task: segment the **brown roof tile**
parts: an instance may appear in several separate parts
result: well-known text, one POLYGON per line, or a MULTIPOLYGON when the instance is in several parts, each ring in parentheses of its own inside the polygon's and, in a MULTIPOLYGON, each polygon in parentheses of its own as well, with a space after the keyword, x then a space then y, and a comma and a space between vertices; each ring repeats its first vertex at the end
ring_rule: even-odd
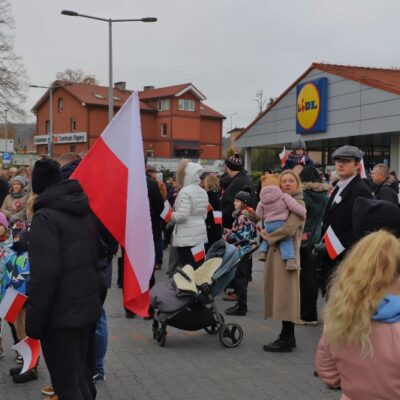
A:
POLYGON ((182 84, 171 86, 159 88, 149 89, 141 91, 139 91, 139 98, 142 100, 157 98, 170 97, 175 95, 188 86, 192 84, 190 83, 184 83, 186 84, 182 84))
POLYGON ((200 113, 202 117, 210 117, 215 118, 226 119, 226 117, 203 103, 201 103, 200 106, 200 113))

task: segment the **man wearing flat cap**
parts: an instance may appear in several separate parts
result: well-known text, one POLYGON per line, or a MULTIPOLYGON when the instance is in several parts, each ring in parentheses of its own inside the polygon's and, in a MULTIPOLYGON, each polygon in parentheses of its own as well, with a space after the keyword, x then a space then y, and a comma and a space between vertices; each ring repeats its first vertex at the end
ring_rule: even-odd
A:
POLYGON ((372 195, 370 190, 366 183, 361 179, 359 172, 363 155, 362 151, 358 147, 346 145, 339 148, 333 153, 332 158, 335 163, 336 172, 340 179, 331 195, 325 210, 322 229, 322 237, 328 229, 329 225, 345 249, 346 250, 333 260, 327 256, 326 248, 322 246, 317 249, 322 257, 322 265, 323 293, 333 271, 343 258, 346 252, 356 240, 353 231, 353 206, 355 201, 358 197, 362 197, 372 199, 372 195))

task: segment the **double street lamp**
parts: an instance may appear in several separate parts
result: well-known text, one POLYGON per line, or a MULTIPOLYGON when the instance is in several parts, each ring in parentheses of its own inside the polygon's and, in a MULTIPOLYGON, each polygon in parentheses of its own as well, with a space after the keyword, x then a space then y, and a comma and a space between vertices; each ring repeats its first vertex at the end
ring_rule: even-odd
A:
POLYGON ((109 77, 108 100, 108 118, 110 122, 113 117, 113 75, 112 52, 112 23, 117 22, 156 22, 158 18, 150 17, 143 18, 137 19, 111 19, 101 18, 83 14, 73 11, 67 10, 63 10, 60 14, 68 16, 82 17, 101 21, 108 22, 109 30, 109 77))
POLYGON ((49 128, 48 135, 49 133, 48 149, 48 153, 49 157, 53 158, 54 154, 54 140, 53 119, 53 89, 69 86, 72 84, 70 83, 65 83, 67 84, 59 85, 46 86, 34 85, 30 85, 30 87, 34 88, 38 88, 45 89, 49 90, 49 128))

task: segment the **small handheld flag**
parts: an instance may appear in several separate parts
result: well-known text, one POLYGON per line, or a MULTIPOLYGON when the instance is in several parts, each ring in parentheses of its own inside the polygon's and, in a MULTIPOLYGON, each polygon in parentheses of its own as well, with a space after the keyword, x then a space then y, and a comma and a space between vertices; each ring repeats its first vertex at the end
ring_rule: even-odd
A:
POLYGON ((200 244, 191 248, 191 251, 195 262, 198 262, 204 259, 205 259, 205 250, 203 242, 202 244, 200 244))
POLYGON ((4 297, 0 305, 0 318, 1 318, 11 323, 14 323, 17 316, 19 314, 27 300, 27 296, 18 292, 13 288, 9 287, 6 292, 4 297))
POLYGON ((172 211, 173 212, 169 202, 166 200, 164 203, 164 208, 161 214, 160 215, 163 220, 167 223, 170 221, 172 215, 172 211))
POLYGON ((222 224, 222 212, 220 211, 213 211, 214 223, 217 224, 222 224))
POLYGON ((209 212, 213 211, 213 208, 209 202, 207 209, 207 212, 209 212))
POLYGON ((27 337, 12 347, 12 349, 16 350, 22 357, 24 362, 23 367, 20 374, 22 374, 36 366, 39 358, 40 352, 40 341, 38 340, 27 337))
POLYGON ((345 248, 337 237, 333 230, 331 226, 329 226, 323 237, 329 257, 333 260, 344 251, 345 251, 345 248))
POLYGON ((286 152, 286 150, 285 145, 282 150, 279 154, 279 156, 281 163, 281 165, 283 168, 287 159, 286 152))
POLYGON ((362 179, 366 179, 367 178, 366 173, 365 167, 363 159, 363 157, 360 162, 360 167, 359 172, 360 176, 362 179))

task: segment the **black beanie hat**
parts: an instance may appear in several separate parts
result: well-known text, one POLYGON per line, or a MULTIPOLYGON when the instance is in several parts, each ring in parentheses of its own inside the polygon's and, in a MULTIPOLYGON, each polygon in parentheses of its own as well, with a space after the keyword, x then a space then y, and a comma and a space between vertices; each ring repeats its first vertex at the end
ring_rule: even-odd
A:
POLYGON ((36 161, 32 173, 32 189, 33 193, 39 194, 49 187, 53 185, 62 181, 61 173, 60 168, 60 164, 55 160, 48 158, 43 158, 36 161))
POLYGON ((234 199, 240 200, 241 201, 247 205, 250 205, 252 201, 251 190, 249 187, 244 187, 242 190, 235 194, 234 199))
POLYGON ((241 171, 243 168, 243 160, 240 154, 236 153, 224 161, 226 162, 225 163, 228 168, 233 171, 241 171))
POLYGON ((355 201, 353 208, 353 232, 357 239, 358 239, 370 233, 381 229, 385 229, 393 233, 396 237, 400 238, 400 207, 388 201, 378 200, 374 200, 361 197, 358 197, 355 201))

